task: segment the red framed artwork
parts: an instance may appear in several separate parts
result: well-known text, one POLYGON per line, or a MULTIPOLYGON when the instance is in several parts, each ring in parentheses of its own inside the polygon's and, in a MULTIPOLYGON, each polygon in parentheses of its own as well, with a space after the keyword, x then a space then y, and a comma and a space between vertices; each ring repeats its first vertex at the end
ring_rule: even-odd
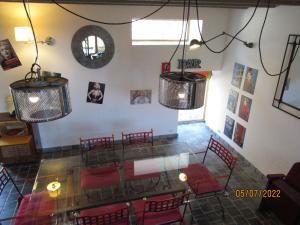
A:
POLYGON ((171 67, 170 62, 163 62, 161 68, 161 73, 171 72, 170 71, 170 65, 171 67))

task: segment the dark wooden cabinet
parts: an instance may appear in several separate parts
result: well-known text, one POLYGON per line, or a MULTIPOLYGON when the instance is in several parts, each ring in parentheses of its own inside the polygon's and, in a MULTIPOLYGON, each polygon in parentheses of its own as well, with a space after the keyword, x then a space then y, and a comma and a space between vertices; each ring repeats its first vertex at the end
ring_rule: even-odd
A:
POLYGON ((13 117, 10 117, 8 113, 0 113, 0 163, 9 164, 19 163, 32 162, 39 160, 40 156, 39 152, 36 149, 35 138, 33 132, 33 127, 29 124, 17 120, 13 117))

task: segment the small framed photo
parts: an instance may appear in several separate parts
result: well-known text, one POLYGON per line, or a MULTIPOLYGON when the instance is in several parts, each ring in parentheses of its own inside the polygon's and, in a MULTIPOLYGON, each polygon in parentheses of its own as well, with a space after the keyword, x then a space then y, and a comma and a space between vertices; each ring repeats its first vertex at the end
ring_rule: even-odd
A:
POLYGON ((151 104, 151 97, 152 91, 150 90, 131 90, 130 93, 130 104, 134 105, 137 104, 151 104))
POLYGON ((105 84, 96 82, 89 82, 88 89, 87 98, 87 102, 92 103, 98 104, 102 104, 103 103, 105 87, 105 84))
POLYGON ((241 98, 239 110, 239 117, 240 117, 246 121, 248 122, 251 108, 252 102, 252 100, 251 99, 247 97, 242 95, 241 98))
POLYGON ((241 64, 237 63, 235 63, 234 66, 232 79, 231 84, 236 87, 239 88, 241 87, 241 84, 243 76, 245 66, 241 64))
POLYGON ((231 111, 233 113, 235 113, 236 112, 236 108, 239 95, 240 94, 236 91, 232 89, 231 88, 229 95, 227 105, 227 109, 231 111))
POLYGON ((162 65, 161 69, 161 73, 171 72, 170 71, 170 66, 171 68, 170 62, 163 62, 162 65))
POLYGON ((0 41, 0 62, 3 70, 8 70, 22 65, 12 46, 9 40, 7 39, 5 39, 0 41))
POLYGON ((256 69, 252 69, 254 68, 247 67, 246 72, 244 84, 243 86, 243 90, 251 94, 254 94, 258 72, 258 70, 256 69))
POLYGON ((226 116, 224 129, 224 133, 228 138, 232 139, 232 136, 234 128, 235 120, 228 116, 226 116))
POLYGON ((246 128, 245 127, 238 123, 236 123, 236 125, 234 135, 234 139, 233 139, 235 143, 241 147, 243 147, 246 130, 246 128))

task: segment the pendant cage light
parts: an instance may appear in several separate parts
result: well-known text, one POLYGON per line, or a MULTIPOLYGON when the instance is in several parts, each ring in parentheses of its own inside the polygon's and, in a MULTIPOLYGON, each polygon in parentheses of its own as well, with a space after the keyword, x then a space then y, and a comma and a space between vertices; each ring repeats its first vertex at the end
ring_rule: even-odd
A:
POLYGON ((15 106, 16 117, 21 121, 32 122, 44 122, 58 119, 63 117, 69 114, 72 110, 70 102, 70 97, 68 87, 68 80, 64 78, 46 77, 37 80, 32 80, 28 82, 25 80, 20 80, 15 82, 10 85, 12 95, 15 106))
POLYGON ((180 110, 193 109, 201 108, 204 104, 204 100, 206 84, 206 77, 201 75, 190 72, 184 72, 184 75, 180 72, 168 72, 160 75, 159 82, 159 103, 169 108, 180 110))
MULTIPOLYGON (((180 72, 168 72, 160 74, 159 81, 159 103, 166 107, 179 110, 196 109, 202 107, 204 104, 204 100, 206 84, 206 77, 192 72, 186 72, 183 64, 180 72)), ((177 51, 183 36, 183 41, 182 62, 184 62, 185 54, 186 41, 188 37, 188 26, 190 11, 191 0, 184 0, 183 13, 182 27, 182 31, 180 39, 174 53, 169 61, 170 62, 177 51), (187 15, 185 18, 185 13, 187 10, 187 15)))
POLYGON ((10 88, 14 103, 16 116, 20 121, 36 123, 51 121, 61 118, 67 115, 72 111, 68 86, 68 80, 64 78, 43 76, 40 75, 41 67, 37 64, 39 53, 35 34, 31 19, 27 9, 25 0, 23 0, 23 5, 33 34, 36 52, 36 57, 34 62, 31 67, 30 71, 26 74, 24 79, 10 84, 10 88))

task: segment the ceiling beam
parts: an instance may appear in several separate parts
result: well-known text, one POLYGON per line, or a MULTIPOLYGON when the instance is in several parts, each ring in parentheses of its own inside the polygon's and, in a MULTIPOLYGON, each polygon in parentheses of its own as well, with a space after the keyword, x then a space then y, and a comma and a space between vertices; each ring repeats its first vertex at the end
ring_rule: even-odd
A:
MULTIPOLYGON (((66 4, 88 4, 111 5, 127 5, 148 6, 159 6, 165 3, 167 0, 55 0, 59 3, 66 4)), ((239 8, 243 8, 254 7, 256 4, 256 0, 200 0, 198 2, 200 7, 206 7, 239 8)), ((300 0, 271 0, 271 8, 279 5, 300 5, 300 0)), ((182 6, 184 1, 185 0, 170 0, 168 6, 182 6)), ((31 0, 28 2, 41 3, 51 3, 51 0, 31 0)), ((260 7, 267 7, 267 0, 261 0, 260 7)), ((0 0, 0 2, 22 2, 22 0, 0 0)), ((195 0, 191 0, 191 5, 195 7, 195 0)))

